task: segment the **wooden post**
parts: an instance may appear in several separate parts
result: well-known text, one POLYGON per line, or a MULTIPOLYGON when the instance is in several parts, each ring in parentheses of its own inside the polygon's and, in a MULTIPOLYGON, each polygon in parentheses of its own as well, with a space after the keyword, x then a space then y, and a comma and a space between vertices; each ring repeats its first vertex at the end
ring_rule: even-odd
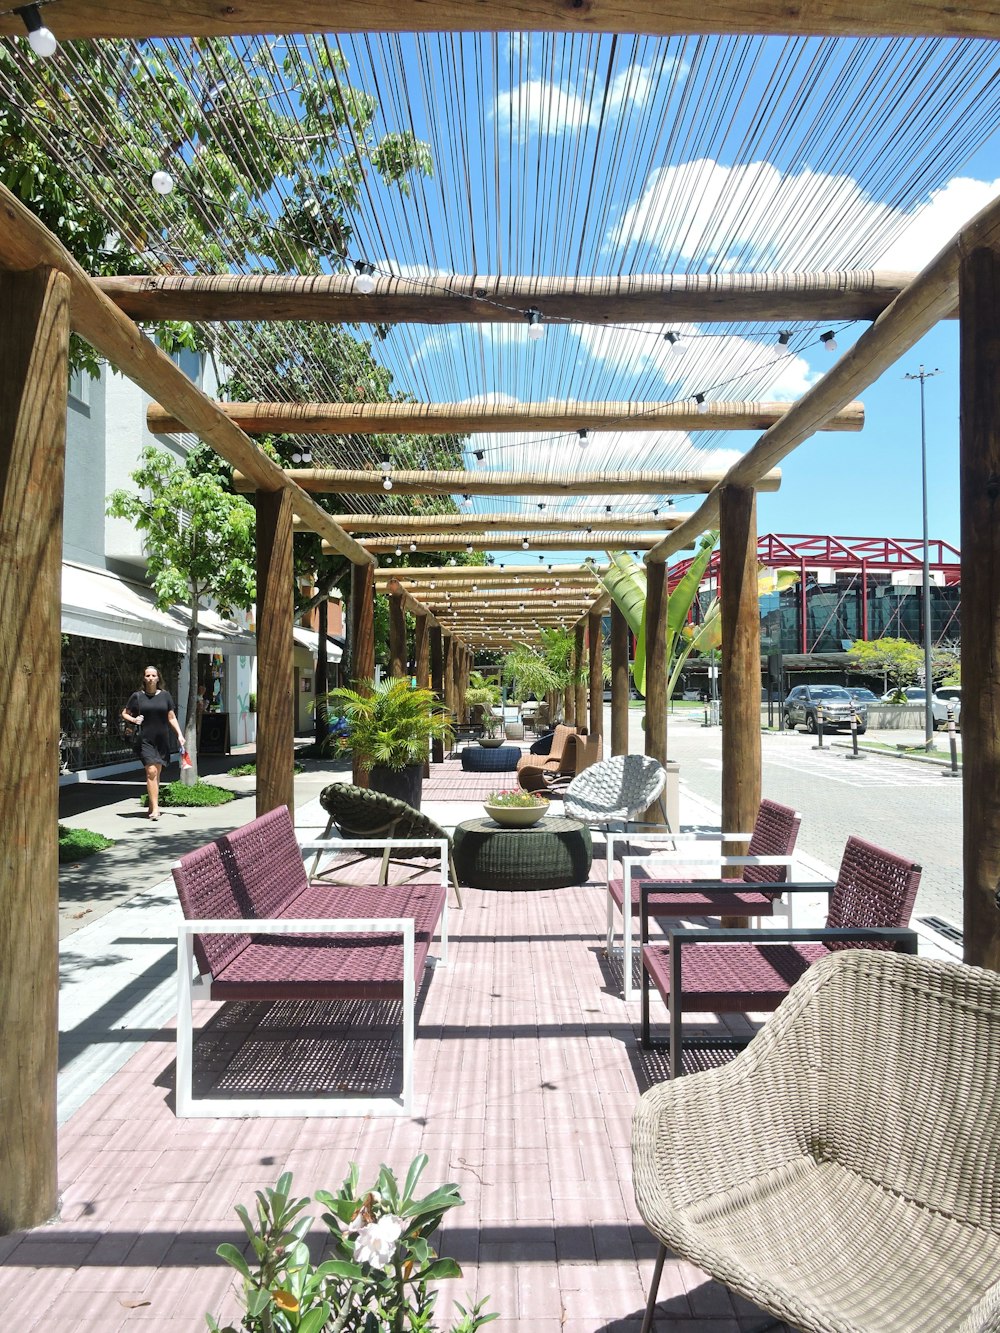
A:
POLYGON ((428 688, 430 684, 430 661, 429 652, 430 642, 428 632, 429 627, 427 613, 415 615, 414 656, 414 673, 419 688, 428 688))
MULTIPOLYGON (((374 604, 374 567, 370 564, 352 565, 351 582, 352 653, 351 670, 355 689, 362 688, 360 682, 373 681, 375 670, 374 604)), ((355 785, 365 787, 369 785, 368 773, 354 759, 352 763, 352 780, 355 785)))
POLYGON ((467 722, 466 693, 468 688, 471 665, 471 655, 468 649, 463 645, 461 649, 459 660, 458 697, 458 708, 459 716, 463 723, 467 722))
POLYGON ((611 685, 612 692, 611 713, 611 753, 615 755, 629 753, 628 717, 630 681, 629 674, 629 634, 627 621, 617 605, 613 602, 610 609, 611 619, 611 666, 612 670, 611 685))
POLYGON ((389 632, 389 675, 394 678, 407 676, 406 633, 402 595, 390 594, 388 598, 389 632))
MULTIPOLYGON (((666 655, 667 627, 666 565, 647 565, 646 678, 645 753, 663 764, 667 762, 667 709, 666 688, 668 663, 666 655)), ((657 804, 646 811, 645 819, 652 823, 663 823, 663 815, 657 804)))
MULTIPOLYGON (((439 625, 431 625, 428 632, 429 642, 430 686, 440 702, 444 703, 444 673, 443 634, 439 625)), ((444 761, 444 742, 439 738, 433 738, 431 744, 431 760, 436 764, 444 761)))
MULTIPOLYGON (((757 569, 756 497, 752 487, 723 486, 720 496, 720 598, 722 649, 721 684, 722 724, 722 825, 727 830, 752 829, 761 799, 760 632, 757 569)), ((722 917, 722 925, 746 926, 749 919, 740 917, 722 917)), ((734 868, 732 878, 741 877, 734 868)))
POLYGON ((455 652, 453 636, 445 631, 442 635, 442 648, 443 700, 445 709, 454 716, 455 710, 454 673, 454 658, 455 652))
POLYGON ((58 792, 60 709, 60 600, 70 286, 64 275, 45 267, 25 273, 0 273, 0 587, 0 715, 4 720, 4 760, 0 767, 0 1158, 0 1233, 37 1226, 54 1215, 57 1205, 56 1081, 58 1060, 58 792))
POLYGON ((293 661, 294 590, 293 571, 293 513, 290 494, 285 490, 256 493, 258 710, 256 811, 258 816, 285 804, 294 815, 294 730, 293 661))
POLYGON ((1000 905, 996 896, 1000 871, 1000 697, 1000 370, 1000 249, 976 247, 963 260, 960 267, 960 495, 962 563, 961 614, 964 906, 964 961, 971 964, 1000 971, 1000 905))
POLYGON ((603 720, 604 716, 603 697, 604 693, 603 676, 603 648, 602 615, 599 611, 588 613, 587 630, 589 645, 589 686, 590 694, 589 729, 592 737, 603 738, 603 720))
POLYGON ((577 729, 587 728, 587 684, 581 677, 585 654, 586 623, 583 619, 575 625, 574 638, 573 667, 574 677, 574 709, 577 729))

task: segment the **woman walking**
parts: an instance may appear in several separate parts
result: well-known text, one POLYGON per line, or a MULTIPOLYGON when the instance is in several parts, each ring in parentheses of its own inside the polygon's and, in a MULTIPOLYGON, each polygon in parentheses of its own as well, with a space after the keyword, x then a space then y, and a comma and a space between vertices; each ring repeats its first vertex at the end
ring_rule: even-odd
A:
POLYGON ((184 737, 174 712, 174 702, 169 692, 162 688, 158 669, 147 665, 143 678, 143 688, 133 693, 121 714, 123 719, 139 728, 137 752, 144 766, 148 797, 148 818, 153 821, 159 820, 159 783, 162 766, 170 761, 170 730, 174 731, 178 738, 181 752, 185 751, 184 737))

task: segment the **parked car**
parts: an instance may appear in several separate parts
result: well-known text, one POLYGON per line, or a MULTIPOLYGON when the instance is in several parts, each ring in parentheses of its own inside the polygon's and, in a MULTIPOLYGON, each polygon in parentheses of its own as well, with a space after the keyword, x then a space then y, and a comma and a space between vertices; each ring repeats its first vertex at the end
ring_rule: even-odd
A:
POLYGON ((824 730, 850 729, 852 716, 856 711, 858 719, 857 731, 860 736, 867 730, 868 713, 865 705, 854 701, 846 688, 832 685, 800 685, 794 687, 786 697, 783 706, 784 726, 790 730, 802 724, 810 734, 815 734, 818 729, 817 709, 822 707, 824 730))
POLYGON ((864 704, 866 707, 880 702, 879 697, 871 690, 865 687, 846 686, 847 691, 857 704, 864 704))
MULTIPOLYGON (((931 695, 932 716, 935 727, 941 729, 947 726, 949 706, 951 707, 953 718, 957 727, 960 723, 961 703, 960 687, 941 687, 948 692, 949 698, 942 697, 938 691, 931 695), (958 690, 958 697, 953 697, 952 692, 958 690)), ((894 703, 903 702, 925 706, 926 700, 926 690, 922 687, 908 686, 902 689, 891 690, 882 696, 882 702, 894 703)))

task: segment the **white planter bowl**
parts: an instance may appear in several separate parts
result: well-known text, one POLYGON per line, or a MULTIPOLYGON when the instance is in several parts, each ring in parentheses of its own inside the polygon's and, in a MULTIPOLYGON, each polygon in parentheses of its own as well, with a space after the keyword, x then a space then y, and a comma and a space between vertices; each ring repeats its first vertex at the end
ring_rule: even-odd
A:
POLYGON ((546 815, 548 808, 548 802, 537 806, 493 806, 484 803, 484 811, 499 824, 508 827, 528 827, 533 825, 546 815))

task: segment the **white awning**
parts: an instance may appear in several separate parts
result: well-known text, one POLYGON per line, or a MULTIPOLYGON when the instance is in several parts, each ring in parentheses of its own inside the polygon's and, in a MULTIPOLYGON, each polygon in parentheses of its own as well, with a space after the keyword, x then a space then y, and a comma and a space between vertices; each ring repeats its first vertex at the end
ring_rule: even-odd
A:
MULTIPOLYGON (((293 629, 293 638, 295 643, 309 650, 315 660, 318 652, 319 636, 317 632, 302 627, 296 626, 293 629)), ((343 654, 343 650, 336 640, 327 635, 327 659, 329 664, 337 664, 341 662, 343 654)))
MULTIPOLYGON (((157 608, 154 595, 148 587, 110 572, 63 561, 61 627, 63 633, 124 643, 184 654, 187 650, 187 613, 179 608, 162 611, 157 608)), ((256 641, 252 632, 220 617, 216 612, 202 609, 199 613, 199 650, 229 654, 256 655, 256 641)))

